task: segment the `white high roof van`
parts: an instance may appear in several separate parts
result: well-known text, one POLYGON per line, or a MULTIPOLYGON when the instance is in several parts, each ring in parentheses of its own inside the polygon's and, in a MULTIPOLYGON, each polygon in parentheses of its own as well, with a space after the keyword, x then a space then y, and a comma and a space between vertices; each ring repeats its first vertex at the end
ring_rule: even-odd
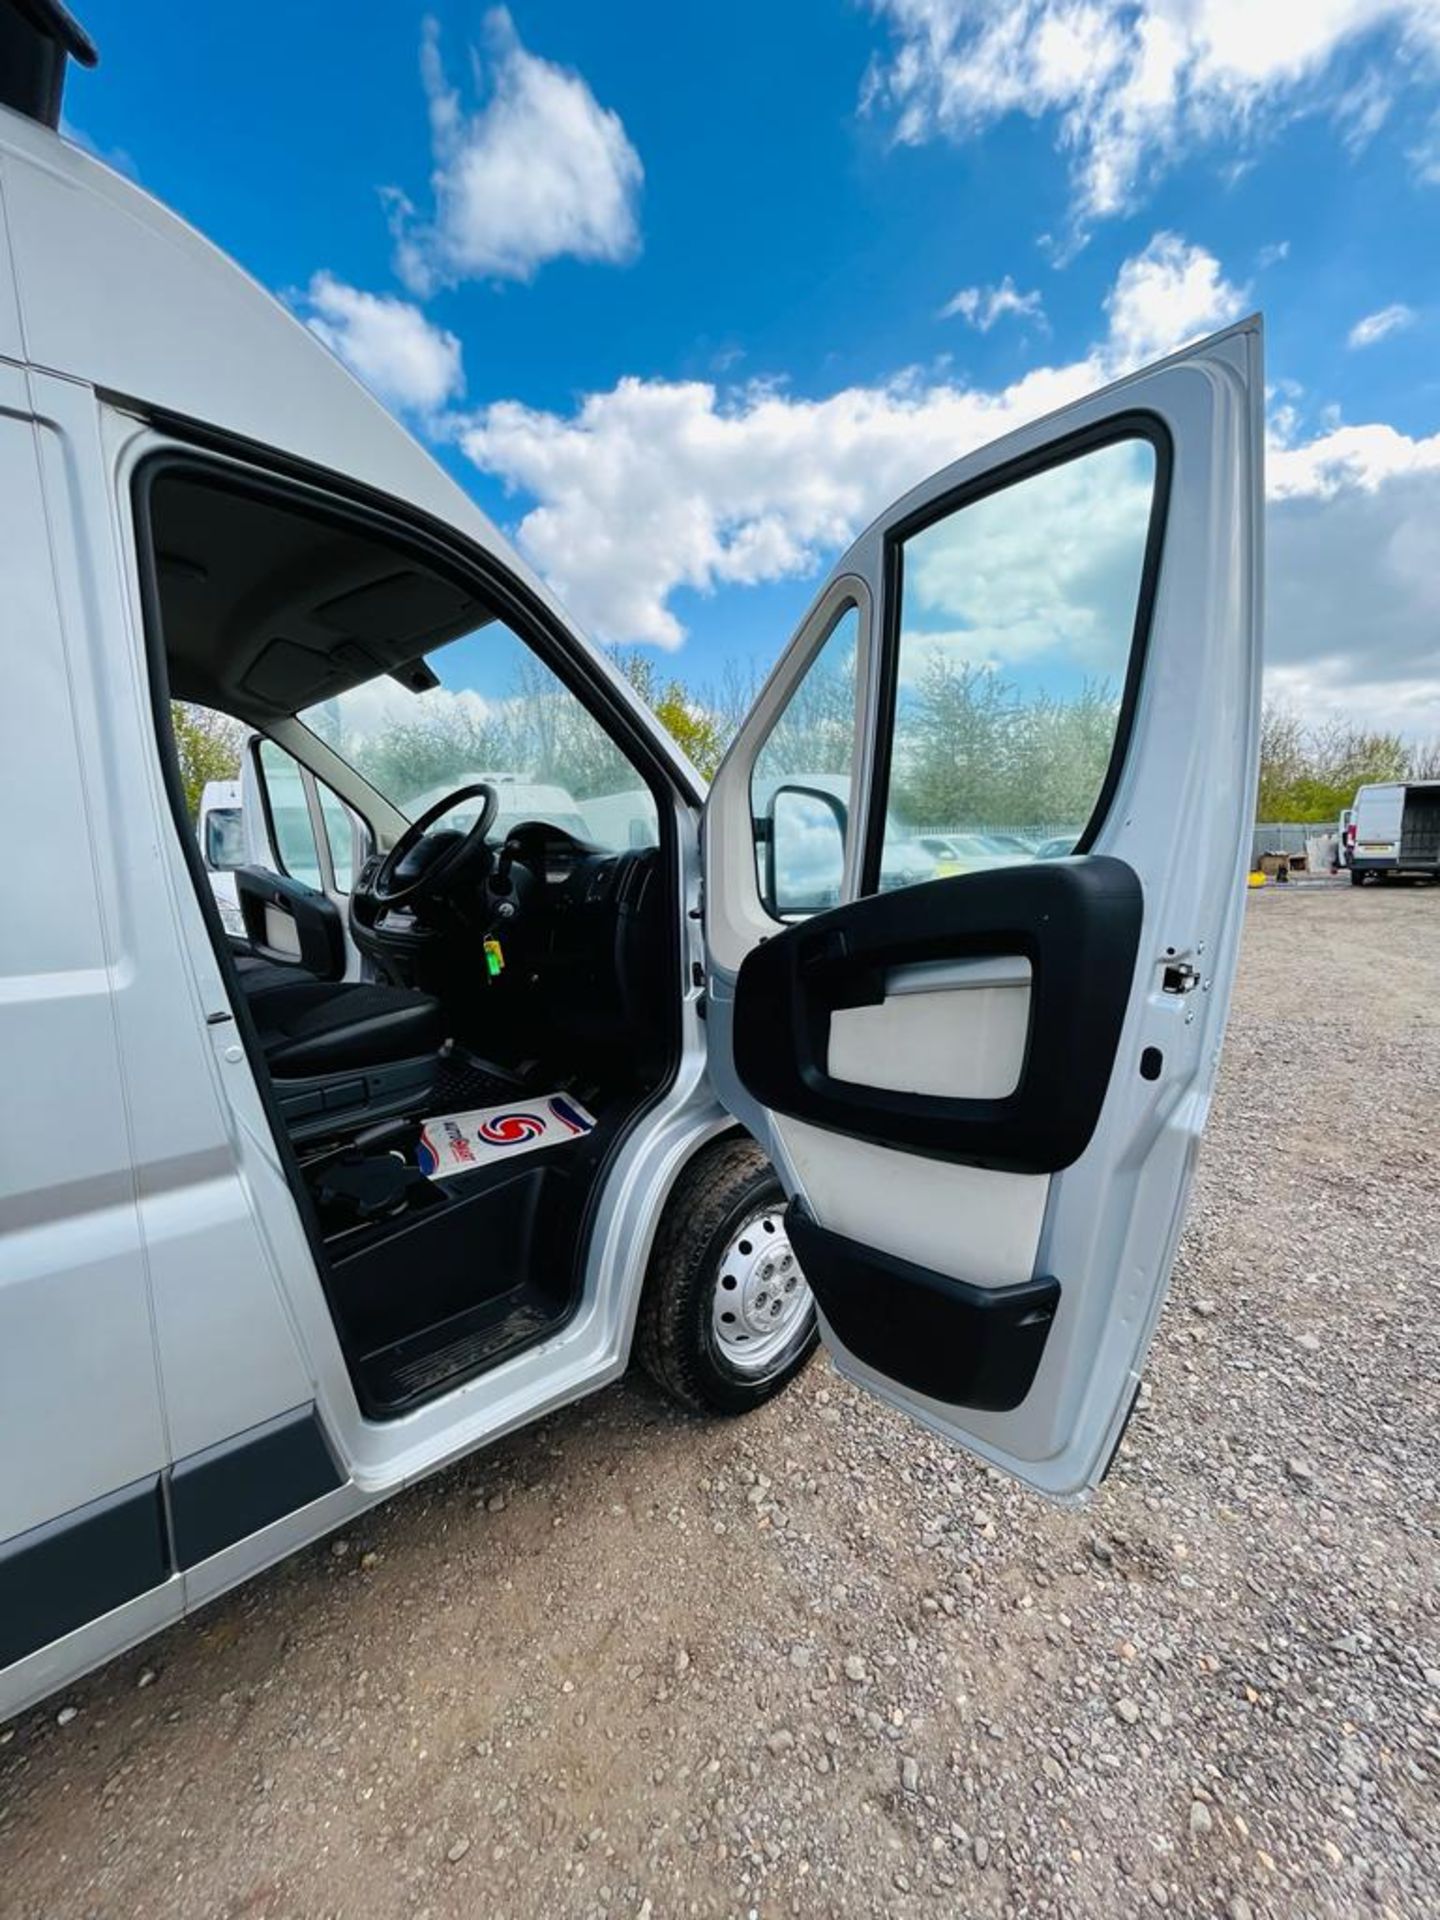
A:
POLYGON ((737 1414, 782 1388, 821 1340, 851 1380, 1037 1490, 1075 1497, 1100 1480, 1122 1433, 1165 1290, 1225 1023, 1242 911, 1258 717, 1262 364, 1254 319, 961 458, 882 512, 823 582, 708 793, 628 686, 467 496, 282 306, 187 225, 57 132, 62 66, 89 45, 52 0, 0 0, 0 624, 0 795, 11 895, 0 955, 0 1716, 22 1707, 422 1475, 620 1376, 634 1353, 688 1407, 737 1414), (963 741, 921 729, 925 666, 986 612, 968 598, 981 549, 989 616, 1023 621, 1051 717, 1107 647, 1116 679, 1109 733, 1092 747, 1074 855, 899 885, 885 842, 923 816, 907 797, 929 768, 970 773, 963 741), (238 934, 225 931, 184 804, 169 718, 174 700, 203 705, 250 728, 238 934), (839 903, 810 915, 772 877, 816 865, 788 839, 830 833, 839 903), (574 798, 580 825, 535 814, 492 830, 505 798, 475 767, 574 798))
POLYGON ((1440 878, 1440 780, 1374 783, 1359 787, 1351 813, 1352 821, 1350 868, 1352 884, 1400 876, 1440 878))

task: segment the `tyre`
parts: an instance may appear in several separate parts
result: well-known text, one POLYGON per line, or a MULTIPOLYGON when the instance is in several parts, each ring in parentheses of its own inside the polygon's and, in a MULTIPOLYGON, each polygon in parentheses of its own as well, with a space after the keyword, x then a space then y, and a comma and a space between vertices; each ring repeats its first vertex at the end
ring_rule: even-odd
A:
POLYGON ((656 1384, 679 1405, 698 1413, 736 1415, 755 1409, 778 1393, 810 1359, 818 1340, 815 1305, 786 1234, 783 1191, 773 1169, 752 1141, 727 1140, 701 1152, 677 1180, 659 1227, 642 1298, 636 1337, 636 1356, 656 1384))
POLYGON ((1363 871, 1350 868, 1350 881, 1353 886, 1364 886, 1366 877, 1363 871))

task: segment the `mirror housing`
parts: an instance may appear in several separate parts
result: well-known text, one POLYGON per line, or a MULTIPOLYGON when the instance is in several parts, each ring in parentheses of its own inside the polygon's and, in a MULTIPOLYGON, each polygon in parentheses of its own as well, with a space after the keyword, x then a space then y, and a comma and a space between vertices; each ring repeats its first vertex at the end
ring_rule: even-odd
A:
POLYGON ((248 864, 245 847, 240 807, 222 807, 209 809, 202 815, 201 847, 203 863, 209 872, 234 872, 248 864))
POLYGON ((771 797, 763 823, 763 838, 767 849, 764 905, 777 919, 813 913, 839 904, 848 821, 847 805, 832 792, 798 783, 780 785, 771 797))

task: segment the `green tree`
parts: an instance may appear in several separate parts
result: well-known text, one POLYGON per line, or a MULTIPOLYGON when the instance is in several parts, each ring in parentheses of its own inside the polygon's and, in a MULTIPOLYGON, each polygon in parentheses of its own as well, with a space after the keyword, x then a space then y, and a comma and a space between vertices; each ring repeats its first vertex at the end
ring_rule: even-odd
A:
POLYGON ((1337 719, 1309 728, 1290 707, 1268 702, 1262 717, 1257 819, 1269 822, 1334 822, 1362 784, 1425 777, 1422 769, 1440 758, 1435 746, 1408 746, 1396 732, 1361 728, 1337 719))
MULTIPOLYGON (((989 668, 932 651, 913 685, 900 689, 890 803, 913 828, 1076 826, 1089 817, 1113 748, 1120 701, 1109 681, 1090 682, 1064 701, 1044 694, 1025 702, 1016 687, 989 668)), ((1256 818, 1263 821, 1332 822, 1366 782, 1440 778, 1440 740, 1406 744, 1397 733, 1333 721, 1312 727, 1282 703, 1267 703, 1263 713, 1256 818)), ((727 662, 718 685, 692 688, 675 672, 661 678, 651 654, 635 648, 615 655, 619 667, 704 775, 712 775, 764 680, 754 663, 727 662)), ((811 673, 799 685, 768 743, 766 753, 790 773, 843 771, 849 764, 853 743, 853 679, 842 672, 811 673)))
POLYGON ((193 823, 197 818, 204 787, 209 781, 232 780, 239 776, 242 751, 248 730, 237 719, 204 707, 181 702, 171 702, 171 722, 187 809, 193 823))
POLYGON ((661 681, 653 657, 638 648, 615 651, 614 658, 619 669, 678 744, 694 766, 707 780, 713 776, 733 733, 721 713, 708 704, 701 693, 692 690, 675 674, 661 681))

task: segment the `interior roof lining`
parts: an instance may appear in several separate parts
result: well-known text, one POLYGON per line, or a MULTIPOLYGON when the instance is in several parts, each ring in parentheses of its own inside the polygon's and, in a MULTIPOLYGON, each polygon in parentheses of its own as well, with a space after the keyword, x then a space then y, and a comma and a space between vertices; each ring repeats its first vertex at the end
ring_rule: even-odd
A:
POLYGON ((468 583, 405 545, 359 529, 299 501, 278 499, 217 475, 178 471, 158 477, 151 502, 171 686, 175 696, 229 713, 253 725, 266 726, 381 674, 396 671, 436 648, 498 618, 468 583))

